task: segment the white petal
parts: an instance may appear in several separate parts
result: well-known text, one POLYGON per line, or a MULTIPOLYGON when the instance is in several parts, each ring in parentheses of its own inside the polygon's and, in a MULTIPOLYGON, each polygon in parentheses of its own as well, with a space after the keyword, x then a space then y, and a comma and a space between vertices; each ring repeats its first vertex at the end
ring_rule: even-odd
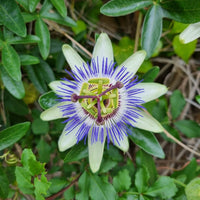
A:
POLYGON ((70 148, 75 145, 77 141, 76 134, 78 130, 80 127, 80 125, 72 130, 69 134, 67 131, 66 130, 67 125, 66 125, 60 137, 59 136, 58 147, 60 152, 61 150, 61 152, 66 150, 70 148), (68 134, 66 134, 67 132, 68 134))
POLYGON ((63 113, 59 107, 60 106, 66 105, 69 102, 61 102, 46 110, 41 113, 40 118, 44 121, 48 121, 57 119, 62 118, 63 118, 63 113))
POLYGON ((63 93, 61 89, 59 88, 63 87, 62 88, 70 91, 73 89, 71 88, 68 86, 66 86, 69 85, 73 85, 69 83, 71 82, 63 81, 53 81, 51 82, 50 82, 49 86, 55 93, 59 95, 63 95, 63 93), (63 83, 68 84, 66 85, 61 84, 63 83))
POLYGON ((141 50, 136 52, 128 58, 118 67, 117 71, 119 71, 123 66, 127 68, 127 72, 128 71, 131 73, 135 74, 143 62, 146 56, 146 52, 143 50, 141 50))
POLYGON ((142 97, 140 98, 146 102, 148 102, 157 98, 161 96, 167 92, 167 87, 164 85, 156 83, 140 83, 136 85, 131 89, 139 88, 137 89, 144 89, 144 92, 142 92, 136 95, 138 97, 142 97))
POLYGON ((134 122, 130 121, 132 126, 138 128, 145 130, 154 132, 156 133, 163 132, 164 129, 163 128, 161 124, 154 118, 149 114, 145 113, 147 112, 141 111, 142 112, 138 112, 143 116, 136 119, 136 122, 134 122))
POLYGON ((65 57, 72 70, 74 70, 76 73, 77 71, 75 67, 75 66, 79 68, 82 68, 84 63, 86 67, 86 63, 85 62, 75 50, 69 45, 66 44, 62 46, 62 49, 65 57))
POLYGON ((112 44, 107 34, 105 33, 101 33, 99 37, 98 38, 93 51, 93 58, 96 60, 98 56, 99 65, 100 69, 100 74, 102 71, 102 62, 103 58, 108 58, 108 63, 109 65, 111 61, 113 62, 114 60, 113 55, 113 51, 112 44))
MULTIPOLYGON (((115 146, 117 147, 124 152, 127 152, 129 148, 129 143, 128 138, 125 134, 123 137, 123 140, 119 140, 120 145, 116 142, 118 141, 114 141, 115 146)), ((113 138, 110 138, 112 142, 113 142, 112 139, 113 138)))
POLYGON ((199 36, 200 38, 200 22, 192 24, 190 24, 180 35, 180 37, 179 35, 181 41, 186 44, 187 43, 188 43, 198 38, 199 36))
POLYGON ((89 161, 90 167, 92 172, 94 173, 98 171, 100 167, 103 155, 105 142, 106 137, 106 133, 104 131, 104 140, 102 143, 101 141, 93 142, 93 143, 91 142, 92 128, 91 128, 88 135, 88 145, 89 157, 89 161))

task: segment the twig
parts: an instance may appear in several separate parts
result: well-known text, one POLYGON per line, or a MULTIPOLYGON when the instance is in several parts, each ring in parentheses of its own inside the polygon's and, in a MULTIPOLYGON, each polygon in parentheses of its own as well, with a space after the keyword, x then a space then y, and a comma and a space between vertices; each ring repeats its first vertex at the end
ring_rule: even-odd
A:
POLYGON ((61 195, 73 185, 76 183, 82 174, 83 173, 79 174, 77 178, 74 180, 67 186, 55 194, 54 194, 51 196, 44 199, 46 200, 53 200, 61 195))
POLYGON ((199 153, 192 149, 187 146, 181 142, 173 136, 166 130, 164 129, 163 131, 167 137, 171 139, 181 146, 185 149, 194 154, 198 156, 200 156, 200 153, 199 153))

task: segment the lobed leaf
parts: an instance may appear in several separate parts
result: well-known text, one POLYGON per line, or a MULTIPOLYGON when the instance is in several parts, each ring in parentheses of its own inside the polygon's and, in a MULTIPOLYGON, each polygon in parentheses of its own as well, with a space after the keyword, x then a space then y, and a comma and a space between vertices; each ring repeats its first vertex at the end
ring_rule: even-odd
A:
POLYGON ((90 182, 89 193, 91 198, 97 200, 115 200, 116 198, 116 192, 113 186, 109 183, 102 180, 99 176, 91 174, 90 177, 90 182))
POLYGON ((172 178, 165 176, 161 176, 148 190, 148 191, 143 194, 153 197, 159 197, 168 199, 173 197, 176 193, 177 192, 177 188, 172 178))

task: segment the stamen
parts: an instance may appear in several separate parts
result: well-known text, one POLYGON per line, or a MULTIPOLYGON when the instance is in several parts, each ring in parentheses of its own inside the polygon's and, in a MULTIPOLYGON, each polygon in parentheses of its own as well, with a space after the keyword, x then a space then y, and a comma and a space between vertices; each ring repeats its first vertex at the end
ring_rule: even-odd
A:
POLYGON ((111 87, 104 91, 100 94, 99 93, 99 97, 103 96, 104 95, 108 92, 116 88, 120 89, 124 86, 123 83, 122 83, 119 81, 117 81, 115 85, 111 86, 111 87))
POLYGON ((71 100, 72 102, 76 102, 79 100, 77 99, 91 98, 97 98, 97 96, 94 96, 90 95, 92 96, 88 95, 80 95, 80 96, 74 93, 71 95, 71 100))
POLYGON ((102 117, 101 114, 101 110, 100 99, 101 98, 97 97, 97 108, 98 112, 97 119, 96 121, 97 125, 103 125, 105 122, 102 117))

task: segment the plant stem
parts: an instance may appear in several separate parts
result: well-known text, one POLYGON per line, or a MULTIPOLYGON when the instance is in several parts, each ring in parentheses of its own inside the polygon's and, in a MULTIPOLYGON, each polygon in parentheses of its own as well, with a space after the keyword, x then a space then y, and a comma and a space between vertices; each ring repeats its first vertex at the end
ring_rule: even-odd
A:
POLYGON ((139 12, 138 20, 136 30, 135 42, 134 51, 135 52, 138 50, 139 42, 141 28, 142 20, 142 14, 143 13, 139 12))
POLYGON ((183 186, 181 187, 186 187, 186 184, 182 183, 182 182, 175 179, 172 180, 177 184, 183 186))

